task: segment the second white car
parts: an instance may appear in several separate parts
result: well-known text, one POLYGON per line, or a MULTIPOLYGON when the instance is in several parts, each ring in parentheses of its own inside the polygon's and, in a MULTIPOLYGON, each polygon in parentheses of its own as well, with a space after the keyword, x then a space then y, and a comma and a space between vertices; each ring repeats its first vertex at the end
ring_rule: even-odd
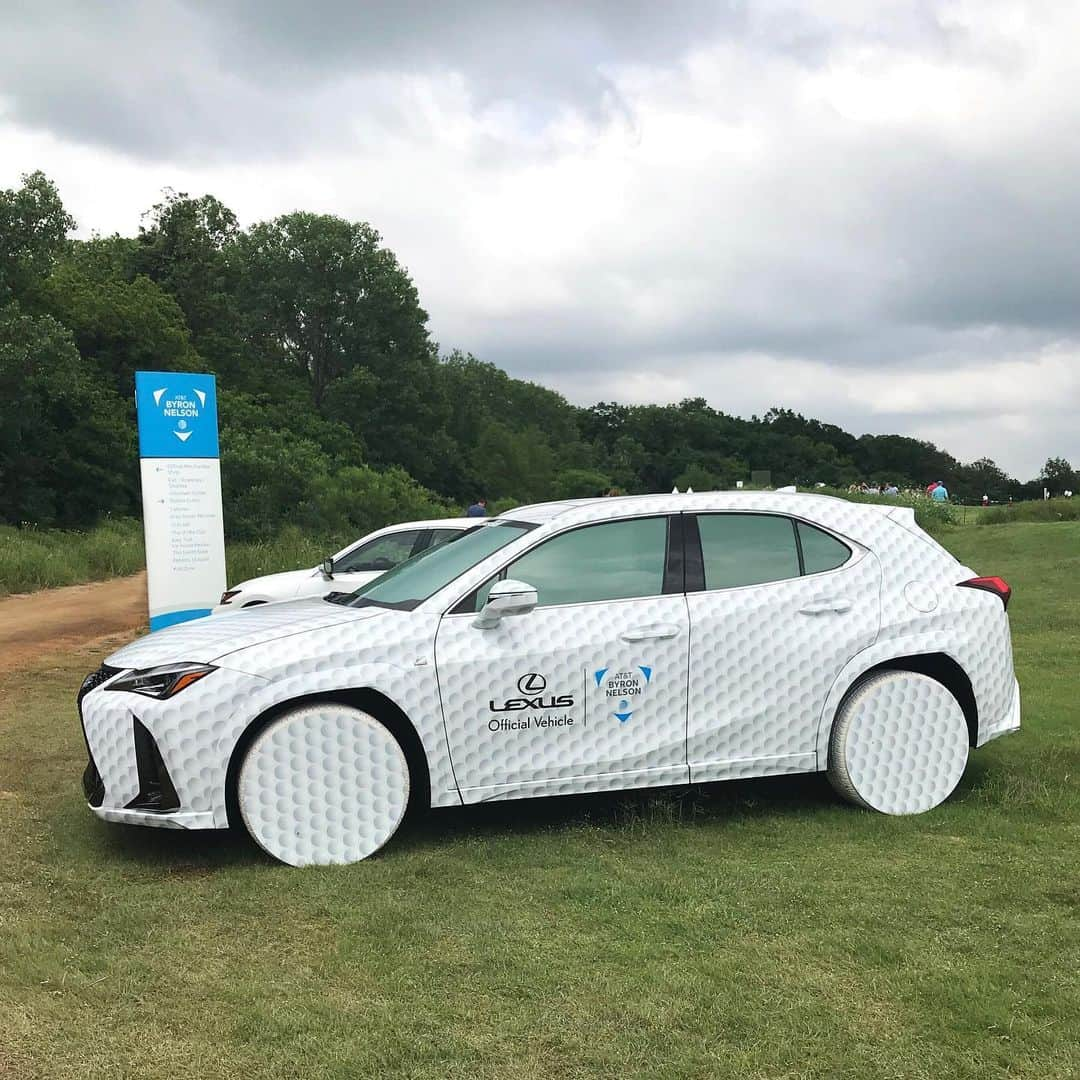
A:
POLYGON ((212 614, 222 614, 257 605, 306 597, 318 597, 333 591, 351 592, 413 556, 462 535, 481 523, 477 518, 450 518, 399 523, 370 533, 328 558, 321 566, 260 576, 240 583, 226 590, 212 614))

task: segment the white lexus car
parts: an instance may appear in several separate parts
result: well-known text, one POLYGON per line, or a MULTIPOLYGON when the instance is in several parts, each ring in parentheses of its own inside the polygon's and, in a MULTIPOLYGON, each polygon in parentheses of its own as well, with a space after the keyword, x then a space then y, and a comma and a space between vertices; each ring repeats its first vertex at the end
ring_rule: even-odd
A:
POLYGON ((244 581, 224 592, 218 605, 212 609, 212 614, 231 612, 239 608, 311 596, 321 596, 333 591, 352 591, 415 555, 461 535, 480 523, 477 518, 452 518, 401 523, 372 532, 325 560, 319 567, 271 574, 244 581))
POLYGON ((77 699, 90 758, 83 781, 90 807, 102 819, 171 828, 216 829, 240 822, 267 853, 291 865, 347 863, 369 856, 390 840, 408 808, 825 770, 841 796, 886 815, 928 811, 955 791, 972 749, 1020 726, 1020 695, 1013 671, 1005 582, 963 566, 916 525, 912 510, 804 494, 738 492, 615 498, 525 506, 482 524, 456 541, 421 553, 352 593, 263 607, 156 631, 113 654, 83 684, 77 699))

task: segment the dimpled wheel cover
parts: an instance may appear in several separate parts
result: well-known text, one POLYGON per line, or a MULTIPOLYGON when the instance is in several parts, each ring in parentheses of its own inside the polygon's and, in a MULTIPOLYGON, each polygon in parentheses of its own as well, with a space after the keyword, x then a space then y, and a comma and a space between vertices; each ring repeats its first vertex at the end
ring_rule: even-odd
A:
POLYGON ((403 818, 409 797, 409 770, 403 751, 394 736, 378 721, 361 711, 335 702, 301 707, 278 718, 256 737, 243 760, 238 783, 238 800, 242 819, 252 837, 270 856, 294 866, 352 863, 372 855, 393 835, 403 818))
POLYGON ((828 776, 837 792, 854 803, 889 815, 912 814, 927 811, 944 801, 956 787, 966 767, 969 745, 968 727, 960 704, 946 687, 926 675, 891 670, 871 677, 861 683, 844 703, 834 725, 830 742, 828 776))

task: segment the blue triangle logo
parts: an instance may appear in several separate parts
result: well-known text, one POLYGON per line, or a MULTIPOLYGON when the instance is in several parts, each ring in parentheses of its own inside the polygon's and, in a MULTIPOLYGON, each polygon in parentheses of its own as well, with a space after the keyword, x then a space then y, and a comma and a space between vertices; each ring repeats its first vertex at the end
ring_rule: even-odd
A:
POLYGON ((651 675, 653 670, 651 666, 639 666, 639 670, 643 673, 647 683, 651 680, 651 675))
POLYGON ((604 668, 595 671, 594 676, 597 688, 599 687, 608 668, 604 668))

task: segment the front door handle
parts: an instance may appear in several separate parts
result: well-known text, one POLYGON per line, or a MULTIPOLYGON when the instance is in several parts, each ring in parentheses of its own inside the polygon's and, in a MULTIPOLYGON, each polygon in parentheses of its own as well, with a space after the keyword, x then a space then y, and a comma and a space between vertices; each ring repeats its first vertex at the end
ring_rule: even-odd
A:
POLYGON ((680 633, 680 627, 676 625, 666 624, 638 627, 625 631, 619 637, 626 642, 638 642, 652 640, 661 640, 673 638, 680 633))
POLYGON ((812 602, 798 609, 802 614, 813 615, 827 613, 844 613, 850 610, 853 602, 845 598, 812 602))

